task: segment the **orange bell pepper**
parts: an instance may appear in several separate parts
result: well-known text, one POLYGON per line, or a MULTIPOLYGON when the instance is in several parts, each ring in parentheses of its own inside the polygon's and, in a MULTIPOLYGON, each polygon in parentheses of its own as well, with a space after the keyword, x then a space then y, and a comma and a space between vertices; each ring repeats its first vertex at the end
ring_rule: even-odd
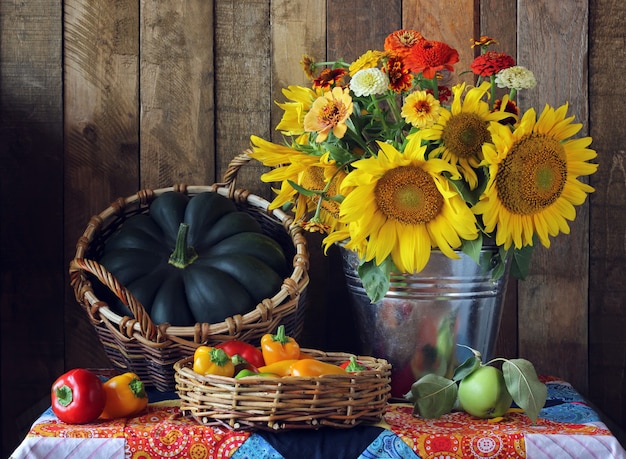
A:
POLYGON ((287 359, 285 360, 281 360, 262 367, 258 367, 258 371, 262 373, 272 373, 282 377, 291 375, 291 368, 294 363, 298 361, 298 359, 287 359))
POLYGON ((263 335, 261 339, 261 348, 266 366, 282 360, 299 359, 300 355, 300 346, 293 338, 286 335, 284 325, 279 325, 276 335, 268 334, 263 335))
POLYGON ((208 346, 199 346, 194 353, 193 371, 203 375, 217 375, 229 377, 234 377, 235 366, 229 356, 224 350, 208 346))
POLYGON ((291 366, 291 376, 309 377, 313 377, 331 374, 346 374, 346 370, 337 365, 315 359, 300 359, 291 366))
POLYGON ((105 406, 99 418, 107 420, 133 416, 138 414, 145 410, 148 404, 148 397, 145 391, 144 385, 137 375, 131 372, 129 372, 115 376, 103 383, 103 387, 106 394, 106 399, 105 406))

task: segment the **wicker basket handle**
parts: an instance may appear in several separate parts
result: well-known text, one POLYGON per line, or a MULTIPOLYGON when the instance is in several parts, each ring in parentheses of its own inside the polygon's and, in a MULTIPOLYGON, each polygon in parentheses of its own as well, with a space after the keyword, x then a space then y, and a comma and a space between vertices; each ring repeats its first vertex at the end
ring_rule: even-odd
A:
MULTIPOLYGON (((96 277, 101 283, 109 288, 129 309, 133 315, 134 321, 139 324, 141 337, 158 342, 163 342, 166 338, 161 329, 154 324, 144 307, 131 292, 118 281, 116 277, 100 264, 95 261, 83 258, 74 258, 70 264, 70 279, 72 286, 79 282, 87 285, 88 283, 85 273, 90 273, 96 277)), ((129 326, 126 320, 120 323, 127 323, 123 330, 118 330, 129 338, 133 336, 133 332, 134 326, 129 326)), ((79 303, 84 304, 82 299, 77 297, 79 303)), ((87 311, 92 315, 93 311, 87 311)))
POLYGON ((228 189, 228 197, 232 199, 235 197, 236 191, 237 176, 239 171, 242 167, 250 162, 252 158, 249 154, 250 150, 246 150, 233 158, 230 162, 221 182, 217 185, 225 187, 228 189))

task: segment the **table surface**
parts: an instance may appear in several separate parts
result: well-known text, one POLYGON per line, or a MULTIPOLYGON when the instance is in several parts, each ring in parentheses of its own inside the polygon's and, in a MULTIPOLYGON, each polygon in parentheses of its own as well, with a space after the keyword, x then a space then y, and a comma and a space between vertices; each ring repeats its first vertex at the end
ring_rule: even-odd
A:
POLYGON ((33 425, 29 433, 12 455, 10 459, 33 458, 125 458, 129 459, 178 458, 206 459, 210 458, 255 459, 356 458, 360 459, 393 458, 403 459, 418 458, 426 459, 499 458, 615 458, 626 459, 626 452, 595 412, 569 383, 553 378, 545 378, 548 389, 548 399, 535 425, 524 413, 513 410, 498 422, 474 418, 463 412, 452 412, 440 418, 428 420, 412 415, 412 406, 405 404, 390 404, 381 423, 374 425, 361 425, 346 429, 329 428, 293 430, 285 432, 233 431, 226 428, 205 426, 180 413, 178 400, 163 400, 150 403, 147 411, 140 416, 76 426, 64 424, 48 408, 33 425))

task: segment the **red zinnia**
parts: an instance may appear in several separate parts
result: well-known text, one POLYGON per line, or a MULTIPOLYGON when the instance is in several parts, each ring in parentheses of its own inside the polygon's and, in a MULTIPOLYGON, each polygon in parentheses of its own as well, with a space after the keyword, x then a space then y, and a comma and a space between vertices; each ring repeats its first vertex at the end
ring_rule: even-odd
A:
POLYGON ((414 78, 409 69, 404 66, 402 59, 398 56, 391 55, 388 59, 384 68, 383 71, 387 72, 389 80, 389 88, 395 92, 400 93, 408 91, 413 87, 413 78, 414 78))
MULTIPOLYGON (((438 86, 438 99, 440 103, 445 104, 452 97, 452 93, 450 89, 446 86, 438 86)), ((426 92, 434 95, 434 91, 431 89, 427 89, 426 92)))
POLYGON ((511 67, 515 65, 515 60, 510 56, 504 53, 489 51, 477 57, 476 57, 471 66, 473 73, 484 77, 488 77, 494 75, 503 69, 511 67))
POLYGON ((403 30, 398 30, 388 35, 385 40, 384 49, 397 55, 403 57, 407 55, 415 44, 424 39, 420 32, 408 29, 401 29, 403 30))
POLYGON ((502 107, 502 99, 497 99, 494 104, 493 112, 501 111, 515 115, 515 116, 510 117, 500 120, 499 123, 505 125, 509 124, 512 125, 516 122, 519 115, 520 111, 515 101, 507 100, 506 106, 502 107))
POLYGON ((332 69, 326 68, 321 71, 318 77, 314 78, 313 83, 313 88, 319 88, 325 90, 331 89, 332 87, 339 86, 342 80, 347 73, 347 70, 343 68, 332 69))
POLYGON ((453 65, 459 61, 459 56, 457 51, 446 44, 442 42, 430 40, 421 40, 411 48, 410 52, 405 59, 405 65, 413 71, 417 73, 422 72, 424 78, 432 79, 438 70, 446 69, 453 72, 453 65))

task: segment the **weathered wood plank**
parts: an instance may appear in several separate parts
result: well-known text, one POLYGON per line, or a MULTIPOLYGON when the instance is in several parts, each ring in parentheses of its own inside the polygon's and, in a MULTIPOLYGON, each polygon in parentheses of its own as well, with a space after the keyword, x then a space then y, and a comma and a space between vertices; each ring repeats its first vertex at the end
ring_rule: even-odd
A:
MULTIPOLYGON (((321 61, 326 59, 326 0, 281 0, 271 2, 271 99, 271 108, 270 125, 261 127, 263 132, 253 134, 278 143, 282 143, 282 136, 275 128, 284 111, 273 102, 285 102, 282 89, 290 85, 297 85, 309 87, 311 83, 307 78, 300 63, 302 56, 307 54, 321 61)), ((305 317, 305 326, 299 341, 307 347, 323 349, 327 347, 325 328, 329 320, 326 291, 329 280, 326 276, 328 259, 322 254, 320 241, 308 237, 311 267, 310 273, 310 283, 307 292, 308 305, 305 317)), ((272 199, 276 195, 268 194, 268 199, 272 199)))
MULTIPOLYGON (((373 1, 365 2, 358 0, 327 3, 327 60, 335 60, 342 58, 349 63, 368 50, 382 50, 385 38, 388 34, 402 27, 401 0, 381 2, 373 1)), ((320 319, 318 327, 323 327, 327 347, 336 350, 359 351, 359 339, 357 334, 354 315, 351 310, 346 286, 344 284, 341 258, 337 248, 333 247, 326 256, 318 253, 321 241, 315 234, 310 237, 314 271, 322 270, 325 274, 323 286, 327 305, 324 318, 320 319)))
MULTIPOLYGON (((517 54, 516 7, 517 0, 480 0, 480 35, 486 35, 496 39, 499 43, 491 49, 509 54, 515 58, 517 54)), ((511 359, 517 357, 518 347, 517 349, 518 331, 517 280, 510 275, 507 286, 507 290, 503 309, 500 329, 494 355, 511 359)), ((500 98, 506 90, 502 89, 496 92, 500 98)))
MULTIPOLYGON (((270 115, 272 106, 271 91, 270 3, 265 0, 256 0, 234 1, 216 1, 215 8, 215 109, 218 114, 215 121, 216 135, 215 161, 218 178, 222 177, 231 159, 250 147, 250 134, 264 135, 269 133, 270 115)), ((264 169, 260 163, 251 162, 238 172, 238 186, 264 196, 269 196, 269 186, 260 182, 259 177, 264 169)))
MULTIPOLYGON (((555 374, 568 380, 583 394, 587 392, 588 314, 588 209, 586 205, 577 209, 577 220, 570 225, 572 233, 554 239, 549 250, 538 246, 534 253, 530 273, 527 280, 519 283, 519 355, 532 361, 540 373, 555 374)), ((569 101, 569 113, 574 115, 587 126, 588 114, 587 73, 586 68, 588 3, 583 0, 554 3, 523 0, 518 2, 518 59, 534 72, 539 84, 533 91, 520 91, 519 102, 522 109, 534 106, 540 113, 546 103, 557 106, 569 101)))
POLYGON ((158 188, 176 183, 199 184, 211 184, 215 182, 215 158, 213 44, 213 2, 204 0, 180 2, 167 2, 148 0, 141 1, 140 50, 141 155, 140 160, 142 187, 158 188))
MULTIPOLYGON (((91 216, 102 211, 117 197, 130 195, 137 191, 139 185, 138 140, 138 3, 134 0, 123 0, 112 3, 96 3, 83 0, 69 0, 64 3, 65 103, 64 131, 65 135, 65 191, 64 196, 65 254, 68 261, 74 255, 76 243, 91 216)), ((66 306, 66 363, 69 367, 107 365, 102 348, 84 312, 77 304, 68 287, 66 306)))
POLYGON ((40 401, 49 395, 50 385, 64 368, 63 307, 65 265, 62 248, 63 228, 63 116, 61 50, 61 6, 59 1, 45 0, 19 2, 0 0, 0 282, 0 340, 2 365, 1 398, 0 404, 2 429, 1 445, 2 457, 8 457, 42 409, 40 401))
POLYGON ((590 184, 597 189, 590 197, 590 238, 591 242, 589 282, 589 396, 610 417, 626 429, 626 372, 626 311, 624 307, 626 295, 624 280, 626 276, 626 247, 623 243, 626 239, 626 135, 623 125, 626 110, 620 101, 624 100, 626 93, 624 86, 616 82, 615 75, 622 75, 626 70, 626 61, 616 57, 616 50, 622 50, 626 37, 626 32, 622 25, 626 20, 626 9, 622 0, 602 0, 595 2, 590 12, 589 82, 590 118, 590 133, 594 141, 592 146, 598 153, 599 171, 590 178, 590 184))

